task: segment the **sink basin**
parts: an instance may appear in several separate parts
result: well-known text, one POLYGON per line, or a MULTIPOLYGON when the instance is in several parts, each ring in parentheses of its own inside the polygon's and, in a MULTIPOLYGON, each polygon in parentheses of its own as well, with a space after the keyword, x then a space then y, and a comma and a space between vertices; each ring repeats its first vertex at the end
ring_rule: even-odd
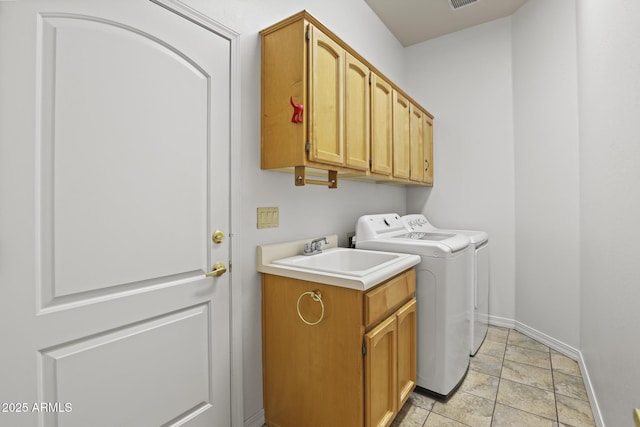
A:
POLYGON ((355 276, 364 276, 378 269, 382 269, 398 260, 403 254, 396 254, 354 249, 342 248, 334 248, 326 250, 319 254, 306 256, 300 255, 273 261, 274 264, 282 265, 297 268, 307 269, 342 275, 355 276))
POLYGON ((314 238, 263 245, 257 247, 257 268, 259 272, 283 277, 359 290, 366 290, 418 264, 421 260, 418 255, 395 252, 388 252, 346 248, 337 247, 337 234, 325 236, 329 242, 323 249, 323 253, 307 256, 301 255, 305 244, 309 243, 314 238))

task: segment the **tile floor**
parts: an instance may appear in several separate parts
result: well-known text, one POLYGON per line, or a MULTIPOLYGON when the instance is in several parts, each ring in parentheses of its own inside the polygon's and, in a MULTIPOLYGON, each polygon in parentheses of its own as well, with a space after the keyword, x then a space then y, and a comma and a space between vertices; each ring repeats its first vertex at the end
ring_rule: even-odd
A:
POLYGON ((542 427, 572 427, 595 426, 594 420, 579 367, 577 362, 512 329, 490 327, 486 338, 478 352, 471 360, 470 368, 462 385, 448 401, 442 402, 414 392, 395 419, 392 427, 542 427))

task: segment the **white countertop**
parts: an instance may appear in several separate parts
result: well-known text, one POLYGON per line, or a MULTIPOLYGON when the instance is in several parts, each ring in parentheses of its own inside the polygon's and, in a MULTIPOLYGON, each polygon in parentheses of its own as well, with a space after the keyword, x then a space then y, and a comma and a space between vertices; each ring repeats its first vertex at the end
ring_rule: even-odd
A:
MULTIPOLYGON (((300 268, 289 265, 276 264, 272 261, 293 257, 302 254, 305 243, 309 243, 313 238, 259 246, 257 248, 257 271, 264 273, 337 286, 365 291, 414 266, 420 262, 420 257, 416 255, 391 252, 382 252, 394 255, 394 259, 367 270, 365 275, 342 274, 326 271, 321 271, 309 268, 300 268)), ((337 235, 325 236, 330 244, 322 246, 322 251, 329 252, 339 250, 344 251, 373 252, 380 253, 380 251, 370 251, 362 249, 355 249, 337 248, 337 235)), ((313 257, 318 255, 309 255, 313 257)))

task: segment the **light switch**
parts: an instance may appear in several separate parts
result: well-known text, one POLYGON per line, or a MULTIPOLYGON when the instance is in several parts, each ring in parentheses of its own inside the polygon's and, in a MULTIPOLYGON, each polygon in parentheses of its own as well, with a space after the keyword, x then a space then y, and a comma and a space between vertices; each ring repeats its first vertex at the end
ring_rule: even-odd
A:
POLYGON ((257 229, 266 228, 275 228, 279 227, 279 207, 263 207, 261 208, 257 208, 257 229))

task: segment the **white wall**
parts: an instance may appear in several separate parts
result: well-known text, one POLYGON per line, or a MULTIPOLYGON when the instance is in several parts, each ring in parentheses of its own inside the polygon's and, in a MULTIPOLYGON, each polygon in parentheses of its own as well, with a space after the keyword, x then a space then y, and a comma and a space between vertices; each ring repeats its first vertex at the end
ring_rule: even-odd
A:
POLYGON ((632 407, 640 407, 640 278, 639 272, 640 228, 637 223, 640 216, 640 77, 640 3, 636 0, 582 0, 577 2, 579 83, 581 198, 581 278, 582 284, 581 349, 599 400, 600 407, 607 426, 632 426, 632 407))
POLYGON ((429 190, 419 188, 409 189, 407 193, 407 210, 411 213, 424 213, 436 227, 455 228, 488 231, 490 240, 491 264, 490 314, 495 317, 513 320, 515 316, 514 298, 515 288, 514 209, 514 164, 511 59, 511 18, 505 18, 482 25, 444 36, 407 48, 405 52, 407 91, 434 115, 434 187, 429 190))
POLYGON ((406 190, 402 187, 340 181, 338 190, 317 186, 294 187, 293 175, 260 170, 260 44, 259 31, 303 9, 307 10, 373 64, 389 78, 402 87, 403 67, 402 47, 363 0, 231 0, 220 1, 204 0, 189 0, 188 4, 241 34, 240 43, 242 106, 242 123, 241 154, 241 222, 235 229, 242 253, 241 259, 234 261, 234 286, 242 286, 243 300, 243 344, 244 408, 245 418, 256 422, 263 407, 262 396, 261 309, 260 275, 256 272, 256 246, 269 243, 337 233, 342 245, 346 245, 346 232, 354 230, 356 221, 360 215, 378 212, 396 212, 404 215, 406 207, 406 190), (275 229, 256 229, 256 207, 279 206, 280 227, 275 229))
POLYGON ((574 0, 537 0, 528 2, 512 16, 513 40, 513 65, 515 152, 516 291, 515 313, 517 321, 577 349, 579 345, 580 248, 578 117, 578 100, 575 4, 574 0))

